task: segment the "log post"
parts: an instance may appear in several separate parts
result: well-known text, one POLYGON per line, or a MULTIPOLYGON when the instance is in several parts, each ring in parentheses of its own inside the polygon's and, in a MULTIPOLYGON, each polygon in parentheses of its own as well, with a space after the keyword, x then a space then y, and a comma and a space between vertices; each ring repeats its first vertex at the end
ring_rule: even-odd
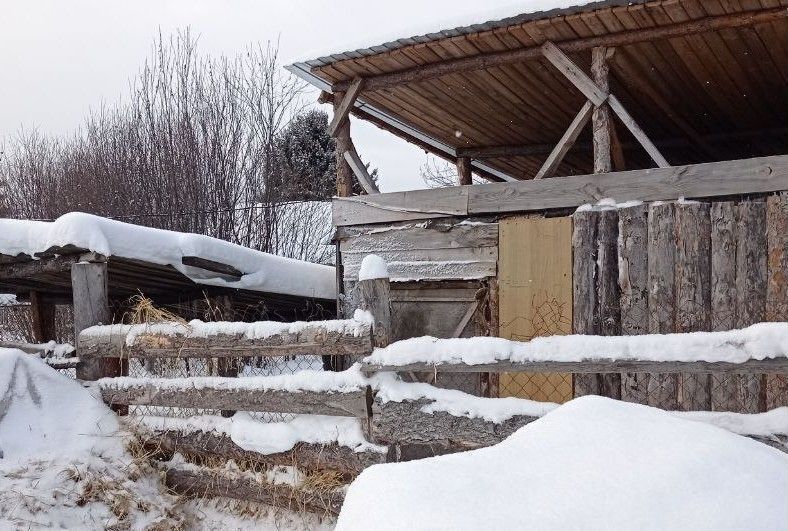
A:
POLYGON ((32 325, 32 343, 45 343, 51 340, 56 340, 55 321, 55 306, 44 298, 40 292, 34 290, 30 292, 30 306, 32 325))
MULTIPOLYGON (((337 196, 342 197, 348 197, 352 195, 353 172, 349 164, 344 157, 345 152, 353 149, 350 134, 350 123, 349 119, 345 119, 337 126, 334 134, 335 144, 336 172, 336 184, 337 196)), ((333 102, 334 113, 341 113, 341 107, 345 94, 344 92, 339 92, 335 94, 333 102)))
MULTIPOLYGON (((217 359, 217 375, 220 377, 229 377, 236 378, 239 374, 241 363, 241 358, 235 358, 221 357, 217 359)), ((232 312, 232 301, 230 297, 225 295, 220 297, 217 302, 218 309, 220 310, 220 320, 231 321, 230 315, 232 312)), ((221 410, 221 416, 227 418, 231 417, 235 414, 235 410, 221 410)))
MULTIPOLYGON (((574 334, 598 335, 599 331, 597 290, 596 289, 596 267, 598 252, 597 235, 599 211, 586 210, 575 212, 573 216, 573 235, 572 239, 573 257, 573 309, 572 313, 574 334)), ((594 374, 573 374, 573 396, 577 397, 590 394, 599 394, 599 381, 594 374)))
POLYGON ((359 281, 357 287, 360 296, 359 305, 360 309, 365 310, 370 312, 373 318, 373 342, 375 347, 385 347, 390 343, 391 333, 391 314, 390 291, 390 283, 388 278, 371 278, 359 281))
MULTIPOLYGON (((592 122, 594 157, 594 173, 608 173, 612 171, 611 158, 611 119, 610 110, 606 102, 595 107, 592 116, 592 122)), ((609 49, 603 46, 592 48, 592 60, 591 67, 592 77, 598 88, 608 94, 609 91, 609 66, 607 61, 609 49)))
POLYGON ((472 180, 471 163, 470 158, 466 157, 459 157, 456 163, 459 181, 459 185, 472 185, 472 180))
MULTIPOLYGON (((71 265, 71 275, 73 298, 74 329, 77 346, 77 350, 79 354, 79 335, 82 330, 94 325, 111 323, 111 315, 109 306, 108 291, 107 262, 79 262, 71 265)), ((80 360, 76 370, 76 377, 81 380, 91 381, 106 377, 118 376, 122 374, 120 358, 105 358, 101 359, 80 360)))
MULTIPOLYGON (((617 210, 610 209, 599 212, 597 235, 597 253, 596 290, 597 290, 599 333, 604 336, 616 336, 621 335, 620 289, 618 283, 618 223, 619 219, 617 210)), ((617 399, 621 398, 621 374, 609 373, 611 374, 597 374, 600 395, 617 399)))
MULTIPOLYGON (((788 194, 784 193, 767 198, 767 244, 768 248, 766 317, 766 321, 788 321, 788 194)), ((766 389, 766 409, 769 410, 777 407, 788 406, 788 374, 771 374, 767 376, 766 389)))

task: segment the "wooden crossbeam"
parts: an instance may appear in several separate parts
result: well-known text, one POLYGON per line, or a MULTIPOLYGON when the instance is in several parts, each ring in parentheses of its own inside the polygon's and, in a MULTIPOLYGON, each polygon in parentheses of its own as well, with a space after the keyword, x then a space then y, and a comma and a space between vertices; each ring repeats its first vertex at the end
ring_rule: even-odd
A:
POLYGON ((380 193, 379 189, 370 175, 357 153, 354 147, 351 146, 351 149, 347 150, 342 155, 350 167, 358 181, 367 193, 368 194, 376 194, 380 193))
POLYGON ((335 137, 337 132, 340 127, 348 118, 348 116, 364 84, 364 78, 355 78, 349 86, 341 102, 335 109, 333 118, 329 126, 329 133, 331 137, 335 137))
POLYGON ((669 167, 670 165, 657 148, 616 97, 603 90, 555 45, 548 41, 541 46, 544 56, 592 102, 598 107, 607 103, 612 111, 619 117, 624 124, 643 147, 659 167, 669 167))
POLYGON ((583 129, 590 119, 594 109, 594 105, 591 101, 587 101, 580 110, 573 120, 564 134, 546 160, 534 178, 539 179, 552 176, 556 169, 583 129))
MULTIPOLYGON (((558 42, 557 46, 565 52, 571 53, 589 50, 598 46, 619 47, 644 42, 679 37, 724 29, 756 25, 788 18, 788 10, 784 7, 773 8, 735 13, 692 20, 646 29, 628 30, 590 37, 574 39, 558 42)), ((538 45, 532 47, 488 53, 420 66, 389 73, 366 77, 364 91, 375 91, 409 83, 415 83, 455 73, 486 69, 541 57, 541 49, 538 45)), ((348 90, 352 82, 344 81, 332 85, 332 92, 348 90)))

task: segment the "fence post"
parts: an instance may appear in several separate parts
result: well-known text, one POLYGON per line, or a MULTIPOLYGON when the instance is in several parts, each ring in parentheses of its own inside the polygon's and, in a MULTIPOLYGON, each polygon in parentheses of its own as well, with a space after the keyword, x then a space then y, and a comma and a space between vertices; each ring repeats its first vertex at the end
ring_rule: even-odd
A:
MULTIPOLYGON (((77 344, 77 354, 79 354, 79 335, 81 331, 91 326, 101 324, 110 324, 111 318, 108 295, 107 270, 107 262, 79 262, 71 265, 71 275, 73 299, 73 313, 75 340, 77 344)), ((121 375, 121 360, 117 358, 99 358, 87 360, 80 360, 77 366, 76 375, 78 379, 90 381, 105 377, 121 375)))
MULTIPOLYGON (((381 275, 372 275, 378 278, 364 278, 360 275, 357 287, 359 294, 359 308, 370 312, 373 318, 373 342, 375 347, 386 347, 391 341, 391 314, 390 291, 390 283, 387 272, 385 277, 381 275)), ((372 254, 364 259, 375 258, 380 259, 372 254)))

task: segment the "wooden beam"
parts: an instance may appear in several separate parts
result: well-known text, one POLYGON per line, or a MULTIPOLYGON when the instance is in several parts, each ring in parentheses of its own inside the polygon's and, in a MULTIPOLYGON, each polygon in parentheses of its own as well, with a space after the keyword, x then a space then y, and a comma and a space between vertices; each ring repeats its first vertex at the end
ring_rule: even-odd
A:
POLYGON ((540 211, 576 207, 586 203, 595 203, 604 198, 613 198, 621 202, 633 200, 647 201, 667 201, 681 198, 703 198, 775 192, 788 190, 788 155, 781 155, 702 164, 600 174, 482 185, 470 187, 451 187, 383 194, 353 198, 335 199, 333 203, 333 219, 336 226, 356 225, 432 218, 514 212, 540 211))
POLYGON ((624 107, 618 98, 602 89, 563 53, 559 48, 548 40, 542 47, 545 57, 575 85, 597 108, 607 102, 611 109, 621 120, 659 167, 666 167, 670 166, 657 148, 624 107))
POLYGON ((534 178, 536 180, 552 176, 567 153, 583 129, 590 119, 594 110, 594 105, 588 100, 580 110, 567 129, 534 178))
POLYGON ((53 303, 45 298, 40 292, 34 290, 30 292, 30 309, 32 321, 33 342, 38 343, 45 343, 51 340, 55 340, 55 307, 53 303))
POLYGON ((551 373, 555 372, 587 374, 591 373, 608 374, 634 372, 645 372, 670 374, 683 373, 739 373, 756 374, 773 373, 788 374, 788 358, 782 357, 773 359, 752 360, 742 363, 716 362, 662 362, 631 360, 603 359, 578 362, 515 362, 504 360, 497 362, 471 365, 460 363, 405 363, 396 365, 362 364, 362 372, 371 373, 384 371, 445 372, 520 372, 551 373))
POLYGON ((251 501, 268 506, 279 506, 298 513, 307 511, 321 515, 329 514, 338 515, 344 499, 344 491, 338 489, 326 492, 312 492, 293 488, 287 485, 263 483, 253 475, 236 472, 206 468, 201 469, 193 466, 177 465, 167 468, 164 479, 166 487, 181 496, 203 500, 207 497, 219 497, 235 499, 245 502, 251 501))
POLYGON ((387 454, 369 450, 357 452, 348 447, 335 444, 297 443, 291 450, 272 454, 263 454, 241 448, 227 435, 213 431, 180 431, 176 429, 158 430, 149 433, 145 430, 140 430, 140 438, 144 447, 154 455, 169 457, 177 453, 187 456, 230 459, 240 462, 249 462, 273 465, 296 466, 303 470, 334 470, 346 476, 355 477, 364 469, 374 464, 385 463, 387 454))
MULTIPOLYGON (((692 20, 645 29, 639 28, 589 37, 560 41, 555 44, 566 53, 585 51, 599 46, 618 47, 644 42, 678 37, 725 29, 768 23, 788 18, 788 11, 783 6, 774 8, 735 13, 692 20)), ((455 73, 493 68, 499 66, 538 58, 542 55, 541 47, 537 45, 532 47, 480 54, 474 56, 455 59, 367 77, 364 91, 375 91, 409 83, 416 83, 455 73)), ((352 80, 332 84, 332 92, 348 90, 352 80)))
MULTIPOLYGON (((338 127, 333 136, 335 140, 336 180, 336 195, 339 197, 348 197, 352 195, 352 169, 343 156, 345 152, 352 148, 352 143, 350 135, 350 120, 344 120, 338 127)), ((341 112, 340 107, 344 98, 344 93, 337 93, 333 103, 335 116, 341 112)))
POLYGON ((345 160, 348 164, 364 190, 369 194, 376 194, 380 193, 379 189, 372 178, 369 174, 364 164, 358 155, 354 147, 351 144, 351 149, 345 151, 343 155, 345 160))
POLYGON ((458 157, 456 164, 458 175, 459 185, 472 185, 471 159, 467 157, 458 157))
POLYGON ((267 389, 250 385, 254 382, 247 378, 205 377, 207 378, 167 379, 123 378, 122 384, 110 378, 100 380, 98 385, 103 399, 109 405, 140 405, 205 409, 217 409, 260 412, 306 414, 338 416, 367 417, 367 389, 350 389, 339 392, 300 391, 296 392, 278 389, 267 389), (246 385, 238 384, 249 380, 246 385))
POLYGON ((354 104, 364 84, 364 79, 359 77, 352 81, 339 104, 335 106, 333 118, 329 126, 329 133, 331 137, 335 137, 339 128, 348 118, 350 111, 354 104))
MULTIPOLYGON (((73 319, 75 338, 79 337, 81 331, 91 326, 102 324, 106 325, 111 323, 112 317, 109 306, 107 266, 107 262, 81 262, 71 265, 71 275, 73 299, 73 319)), ((77 370, 77 378, 81 380, 96 380, 103 377, 120 376, 122 371, 122 365, 120 359, 101 360, 81 360, 77 370)), ((79 340, 77 346, 79 352, 79 340)))
POLYGON ((365 330, 357 334, 351 332, 345 333, 331 329, 330 321, 326 322, 316 321, 294 333, 286 332, 262 338, 249 339, 240 334, 225 333, 202 337, 148 333, 136 334, 131 345, 127 344, 126 334, 113 327, 106 327, 106 334, 93 332, 79 335, 79 353, 81 358, 87 360, 101 358, 179 358, 283 356, 292 355, 366 355, 372 352, 372 330, 367 324, 365 330))
POLYGON ((658 167, 665 168, 671 166, 653 143, 635 121, 633 117, 629 114, 615 95, 610 94, 608 98, 608 103, 610 107, 633 135, 640 143, 652 159, 657 163, 658 167))
MULTIPOLYGON (((603 105, 594 108, 592 119, 594 158, 593 173, 608 173, 612 171, 611 152, 611 129, 610 125, 611 119, 609 107, 603 105)), ((591 68, 593 80, 602 91, 609 92, 609 80, 608 49, 604 47, 597 47, 592 49, 592 61, 591 68)))
POLYGON ((195 256, 184 256, 181 261, 185 265, 199 268, 208 271, 214 272, 226 276, 232 277, 239 280, 244 274, 243 272, 232 266, 212 260, 207 259, 195 256))
POLYGON ((542 52, 545 58, 565 76, 579 90, 583 93, 585 97, 598 107, 604 104, 608 97, 608 91, 601 88, 578 66, 563 52, 551 41, 547 41, 542 46, 542 52))

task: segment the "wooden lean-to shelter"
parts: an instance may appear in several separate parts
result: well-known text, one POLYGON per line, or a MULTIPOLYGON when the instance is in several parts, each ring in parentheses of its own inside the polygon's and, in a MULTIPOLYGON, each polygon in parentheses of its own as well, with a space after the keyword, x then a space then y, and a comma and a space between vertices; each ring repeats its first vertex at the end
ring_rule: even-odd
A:
MULTIPOLYGON (((333 214, 341 261, 344 308, 353 308, 354 285, 361 259, 372 252, 390 264, 394 339, 426 334, 441 336, 493 335, 521 339, 547 334, 578 333, 609 335, 724 330, 763 321, 788 319, 788 196, 788 113, 788 2, 777 0, 692 0, 622 1, 610 0, 524 14, 408 38, 291 65, 288 69, 323 90, 321 101, 334 103, 334 118, 329 126, 338 146, 337 196, 333 214), (458 166, 458 187, 379 194, 352 142, 349 116, 370 122, 458 166), (356 178, 368 194, 351 197, 352 178, 356 178), (490 183, 471 186, 473 174, 490 183)), ((781 376, 620 374, 589 375, 531 375, 518 373, 451 380, 435 374, 439 383, 494 396, 520 396, 559 402, 580 394, 595 393, 676 409, 721 409, 753 412, 788 404, 788 386, 781 376)))

